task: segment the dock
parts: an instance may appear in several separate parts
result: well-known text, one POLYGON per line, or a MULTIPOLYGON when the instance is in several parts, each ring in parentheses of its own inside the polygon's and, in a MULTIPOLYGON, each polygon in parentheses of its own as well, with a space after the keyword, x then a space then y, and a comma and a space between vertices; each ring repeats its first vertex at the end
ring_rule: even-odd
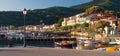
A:
POLYGON ((37 38, 35 39, 26 39, 26 41, 76 41, 76 38, 37 38))

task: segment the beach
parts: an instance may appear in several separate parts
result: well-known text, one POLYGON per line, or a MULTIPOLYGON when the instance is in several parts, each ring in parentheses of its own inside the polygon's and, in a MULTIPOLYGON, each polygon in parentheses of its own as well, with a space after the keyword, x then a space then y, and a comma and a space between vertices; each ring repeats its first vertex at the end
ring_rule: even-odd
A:
POLYGON ((0 48, 0 56, 119 56, 120 54, 120 52, 118 51, 109 51, 109 52, 97 50, 82 50, 68 49, 63 49, 51 48, 47 48, 33 47, 28 47, 30 48, 26 47, 26 48, 21 47, 19 48, 0 48))

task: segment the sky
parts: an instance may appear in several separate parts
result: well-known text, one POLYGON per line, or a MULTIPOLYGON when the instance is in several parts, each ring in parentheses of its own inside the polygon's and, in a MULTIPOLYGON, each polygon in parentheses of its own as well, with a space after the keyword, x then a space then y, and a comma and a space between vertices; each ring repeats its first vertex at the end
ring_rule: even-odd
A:
POLYGON ((20 11, 24 9, 22 8, 32 9, 30 10, 37 9, 42 9, 55 6, 61 6, 68 7, 80 4, 85 3, 90 1, 92 0, 0 0, 0 11, 20 11))

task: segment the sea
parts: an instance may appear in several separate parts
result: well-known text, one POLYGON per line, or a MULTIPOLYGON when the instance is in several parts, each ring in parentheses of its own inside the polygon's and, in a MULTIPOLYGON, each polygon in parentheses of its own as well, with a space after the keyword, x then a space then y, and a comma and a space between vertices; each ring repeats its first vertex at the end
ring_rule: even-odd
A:
MULTIPOLYGON (((24 46, 23 45, 23 41, 24 43, 23 39, 0 39, 0 47, 9 47, 7 46, 12 45, 12 47, 24 46)), ((54 42, 52 41, 26 41, 26 45, 29 46, 42 47, 54 47, 54 42)))

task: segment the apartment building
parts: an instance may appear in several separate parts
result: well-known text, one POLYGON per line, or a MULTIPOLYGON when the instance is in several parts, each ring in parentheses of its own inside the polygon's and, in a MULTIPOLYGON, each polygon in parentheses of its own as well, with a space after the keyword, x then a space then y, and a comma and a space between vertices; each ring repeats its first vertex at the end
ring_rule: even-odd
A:
POLYGON ((62 26, 66 26, 70 25, 81 24, 85 22, 89 23, 88 22, 91 20, 87 20, 89 19, 83 16, 84 13, 79 13, 81 14, 77 14, 77 15, 65 18, 64 19, 63 23, 62 21, 62 26))
POLYGON ((72 17, 64 18, 64 21, 62 22, 62 26, 72 25, 76 24, 76 17, 74 16, 70 16, 72 17))

